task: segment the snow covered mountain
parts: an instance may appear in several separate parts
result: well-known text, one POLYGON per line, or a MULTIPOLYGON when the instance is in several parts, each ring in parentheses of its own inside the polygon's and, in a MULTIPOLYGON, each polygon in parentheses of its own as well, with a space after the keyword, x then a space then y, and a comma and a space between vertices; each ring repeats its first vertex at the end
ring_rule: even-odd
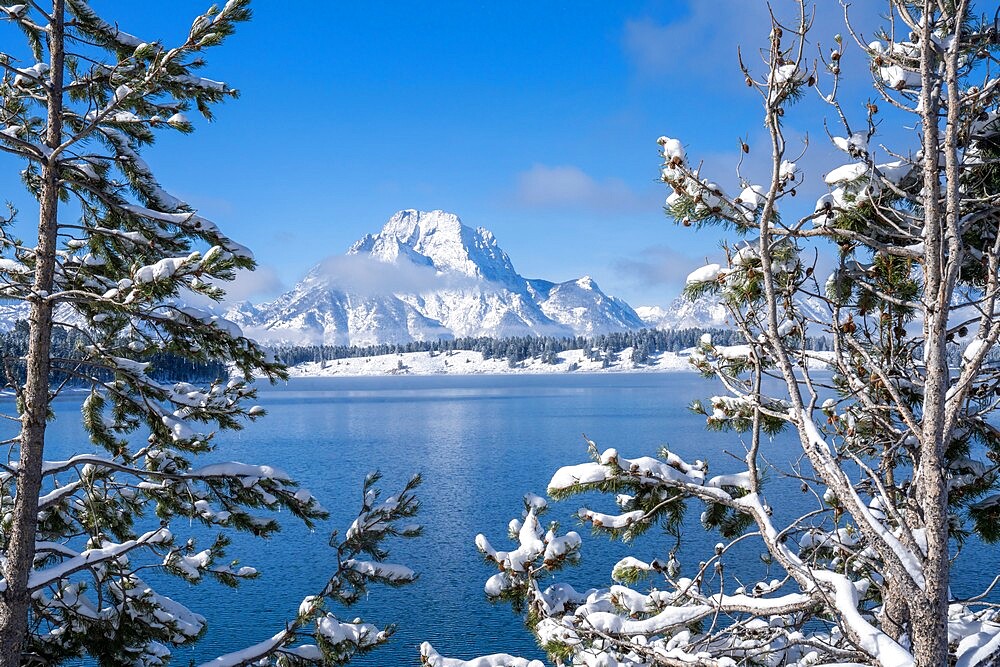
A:
MULTIPOLYGON (((30 313, 30 304, 25 301, 5 301, 0 304, 0 331, 9 331, 14 329, 19 321, 28 321, 30 313)), ((53 317, 56 324, 82 328, 86 327, 85 319, 68 304, 64 303, 56 306, 53 317)))
MULTIPOLYGON (((403 210, 392 216, 378 233, 365 235, 351 246, 345 254, 327 259, 311 269, 297 285, 274 300, 257 306, 245 301, 230 308, 224 316, 242 328, 245 334, 267 343, 362 345, 444 339, 469 336, 589 336, 647 328, 676 329, 731 328, 726 311, 715 295, 705 295, 692 302, 679 295, 667 307, 643 306, 635 309, 619 298, 605 294, 590 276, 560 283, 522 277, 489 230, 465 226, 455 214, 439 211, 403 210)), ((0 303, 0 332, 12 329, 17 321, 28 318, 28 303, 0 303)), ((826 322, 830 315, 819 301, 804 303, 811 317, 826 322)), ((56 319, 86 327, 69 306, 62 306, 56 319)))
POLYGON ((727 322, 727 311, 715 295, 706 294, 693 301, 689 301, 685 296, 678 296, 665 308, 657 306, 642 306, 635 309, 647 327, 665 329, 711 328, 730 328, 732 324, 727 322))
POLYGON ((13 329, 19 320, 27 320, 30 308, 27 302, 12 302, 0 303, 0 331, 8 331, 13 329))
POLYGON ((577 335, 594 335, 614 331, 633 330, 647 327, 641 317, 624 301, 616 297, 605 295, 589 275, 577 280, 557 284, 541 280, 528 280, 530 291, 544 313, 552 319, 566 325, 570 326, 577 335))
MULTIPOLYGON (((685 296, 678 296, 665 308, 657 306, 641 306, 635 309, 647 327, 663 329, 679 329, 732 328, 733 324, 717 295, 705 294, 690 302, 685 296)), ((820 299, 808 298, 798 303, 806 316, 815 321, 826 322, 830 320, 830 312, 820 299)))
POLYGON ((439 211, 423 212, 407 209, 392 216, 379 233, 365 235, 344 254, 317 265, 294 288, 271 302, 260 305, 240 304, 226 315, 249 334, 263 341, 360 345, 469 336, 588 335, 641 328, 646 325, 626 302, 604 294, 590 277, 563 283, 525 279, 516 272, 511 261, 488 230, 467 228, 455 214, 439 211))

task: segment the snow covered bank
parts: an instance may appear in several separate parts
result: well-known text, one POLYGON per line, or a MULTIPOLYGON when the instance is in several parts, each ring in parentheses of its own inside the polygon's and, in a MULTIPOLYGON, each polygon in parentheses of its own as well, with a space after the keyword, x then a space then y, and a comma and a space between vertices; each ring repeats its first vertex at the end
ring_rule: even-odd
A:
POLYGON ((540 358, 527 359, 512 366, 505 359, 484 359, 482 353, 474 351, 434 352, 418 352, 349 358, 300 364, 288 369, 293 377, 357 376, 380 375, 431 375, 440 374, 463 375, 486 374, 528 374, 598 372, 665 372, 692 371, 688 354, 667 352, 651 354, 647 363, 637 365, 632 362, 632 349, 626 348, 604 367, 604 362, 587 359, 582 350, 570 350, 556 354, 557 364, 543 363, 540 358))

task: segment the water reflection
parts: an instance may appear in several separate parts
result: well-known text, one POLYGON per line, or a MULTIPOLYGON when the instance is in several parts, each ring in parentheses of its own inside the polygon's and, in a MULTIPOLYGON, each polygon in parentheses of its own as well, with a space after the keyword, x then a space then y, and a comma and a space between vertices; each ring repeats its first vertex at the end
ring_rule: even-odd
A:
MULTIPOLYGON (((704 431, 703 419, 685 409, 692 399, 717 393, 717 388, 693 374, 415 377, 300 379, 276 387, 262 386, 259 401, 271 414, 242 432, 221 434, 215 459, 280 465, 311 490, 331 512, 331 519, 314 532, 285 516, 283 533, 269 542, 238 536, 229 553, 264 573, 234 592, 209 582, 196 587, 150 572, 149 581, 209 618, 209 630, 196 647, 176 652, 175 664, 198 661, 260 641, 280 629, 304 596, 320 590, 333 566, 328 532, 348 527, 360 502, 361 481, 368 471, 378 468, 386 474, 382 487, 389 493, 417 471, 427 480, 419 492, 424 537, 394 544, 392 559, 420 572, 418 583, 398 590, 377 589, 355 609, 341 613, 344 618, 359 616, 377 624, 398 623, 400 630, 390 645, 353 665, 416 665, 418 642, 430 639, 444 654, 462 657, 500 650, 541 658, 531 636, 505 606, 492 607, 484 600, 482 584, 491 573, 474 549, 474 535, 484 531, 498 548, 504 548, 507 522, 519 514, 524 491, 543 492, 556 467, 587 460, 583 434, 630 457, 653 454, 665 444, 684 458, 710 460, 712 474, 737 470, 744 452, 738 436, 704 431)), ((581 587, 606 584, 611 564, 630 551, 641 558, 664 557, 674 546, 672 539, 655 528, 631 547, 584 535, 583 563, 561 578, 581 587)), ((62 458, 90 447, 80 427, 79 393, 58 400, 46 458, 62 458)), ((798 482, 773 473, 765 490, 778 518, 801 509, 810 499, 800 494, 798 482)), ((979 550, 975 558, 958 562, 955 592, 970 595, 978 581, 997 569, 995 552, 979 550)), ((693 568, 718 539, 697 526, 701 507, 693 504, 686 523, 689 537, 679 556, 684 566, 693 568)), ((735 574, 748 579, 770 576, 751 540, 734 555, 735 574)), ((595 509, 611 510, 613 498, 586 498, 556 504, 549 516, 569 528, 579 528, 574 515, 579 506, 593 501, 595 509)), ((766 445, 769 460, 789 462, 799 453, 793 442, 781 438, 766 445)), ((0 410, 13 410, 12 400, 0 396, 0 410)), ((6 424, 0 433, 15 434, 17 424, 6 424)), ((184 535, 187 526, 175 526, 175 534, 184 535)))

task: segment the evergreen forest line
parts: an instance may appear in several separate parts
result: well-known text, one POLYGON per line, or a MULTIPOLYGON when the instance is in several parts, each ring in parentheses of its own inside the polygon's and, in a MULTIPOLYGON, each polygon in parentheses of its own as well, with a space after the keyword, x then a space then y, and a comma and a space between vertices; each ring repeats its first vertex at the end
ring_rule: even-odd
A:
MULTIPOLYGON (((675 330, 657 329, 645 329, 588 336, 563 337, 545 336, 523 336, 499 338, 485 337, 468 337, 394 344, 390 343, 364 346, 331 345, 279 346, 271 348, 278 360, 289 366, 310 362, 334 361, 340 359, 418 352, 447 353, 458 351, 480 352, 487 359, 507 360, 511 365, 530 359, 540 358, 546 363, 558 363, 557 354, 572 350, 588 350, 587 359, 609 363, 614 360, 614 356, 632 348, 631 361, 636 364, 648 363, 651 355, 667 352, 675 353, 697 346, 702 336, 708 332, 716 345, 735 345, 741 341, 738 331, 721 328, 692 328, 675 330)), ((806 348, 814 350, 829 350, 826 338, 809 338, 806 348)))
MULTIPOLYGON (((465 337, 452 339, 362 346, 354 345, 281 345, 269 348, 276 359, 287 366, 351 358, 418 352, 447 354, 456 351, 473 351, 482 353, 485 359, 505 360, 512 365, 534 358, 540 358, 547 363, 558 363, 558 354, 570 350, 588 350, 588 359, 608 364, 616 360, 616 355, 632 348, 631 361, 636 364, 646 364, 652 355, 664 352, 676 352, 696 346, 703 334, 709 333, 716 345, 738 344, 738 334, 734 330, 717 328, 675 330, 647 329, 590 336, 562 337, 465 337)), ((147 374, 155 380, 166 382, 210 382, 228 375, 226 365, 220 361, 202 363, 168 352, 159 352, 142 360, 149 363, 147 374)), ((74 329, 55 327, 53 333, 54 364, 50 379, 53 385, 83 385, 89 382, 81 374, 80 362, 86 357, 85 348, 92 343, 86 335, 74 329)), ((24 361, 28 344, 28 321, 20 320, 12 329, 0 333, 0 355, 3 359, 7 386, 12 375, 23 383, 25 370, 24 361)), ((828 348, 826 338, 816 338, 809 341, 810 349, 823 350, 828 348)), ((103 381, 111 379, 110 371, 102 370, 97 373, 103 381)))
MULTIPOLYGON (((675 330, 647 329, 590 336, 558 337, 553 336, 475 337, 369 345, 276 345, 268 347, 276 360, 287 366, 344 359, 419 352, 447 354, 457 351, 478 351, 487 360, 505 360, 513 366, 529 359, 541 359, 544 363, 559 364, 558 354, 573 350, 587 350, 587 360, 602 362, 605 367, 616 361, 621 353, 631 349, 630 361, 637 366, 649 363, 651 356, 666 352, 677 353, 697 346, 703 334, 710 334, 715 346, 739 345, 741 338, 737 330, 720 328, 692 328, 675 330)), ((159 352, 142 360, 149 363, 147 374, 154 380, 165 382, 209 382, 228 376, 226 364, 220 361, 200 362, 168 352, 159 352)), ((85 347, 91 343, 86 335, 73 329, 55 326, 53 333, 54 364, 50 379, 53 385, 83 385, 89 382, 80 372, 80 363, 85 357, 85 347)), ((19 320, 12 329, 0 333, 0 355, 4 362, 5 384, 9 387, 12 374, 23 384, 28 340, 28 320, 19 320)), ((831 350, 827 337, 809 337, 806 342, 806 349, 817 351, 831 350)), ((960 361, 959 348, 950 344, 949 355, 955 365, 960 361)), ((102 370, 97 373, 102 380, 111 380, 111 371, 102 370)))

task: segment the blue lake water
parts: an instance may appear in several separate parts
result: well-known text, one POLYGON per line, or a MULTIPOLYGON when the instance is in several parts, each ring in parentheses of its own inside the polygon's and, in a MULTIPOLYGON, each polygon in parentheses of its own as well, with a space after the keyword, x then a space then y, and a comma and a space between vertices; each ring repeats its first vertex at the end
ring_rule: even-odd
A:
MULTIPOLYGON (((717 394, 717 386, 691 373, 531 376, 477 376, 296 379, 285 385, 262 388, 259 401, 271 414, 241 432, 220 434, 214 459, 281 466, 317 496, 332 515, 312 533, 288 516, 281 535, 267 542, 239 536, 228 554, 261 570, 263 576, 232 591, 209 581, 196 587, 166 577, 159 589, 207 617, 210 628, 196 646, 175 651, 174 665, 198 662, 260 641, 280 630, 305 596, 320 591, 335 563, 327 540, 331 529, 347 529, 357 512, 363 475, 377 468, 385 474, 380 487, 391 494, 413 473, 420 472, 426 481, 420 489, 422 537, 392 542, 390 561, 405 564, 421 574, 417 583, 398 589, 373 587, 368 598, 351 610, 332 609, 339 617, 399 626, 389 645, 351 663, 359 665, 417 665, 419 642, 430 641, 444 656, 463 657, 498 651, 542 658, 530 634, 508 607, 486 602, 482 583, 495 571, 485 564, 474 547, 475 534, 483 531, 497 548, 507 548, 506 527, 511 518, 520 517, 524 492, 542 493, 557 467, 587 460, 584 432, 602 448, 615 447, 626 457, 652 455, 664 444, 687 460, 708 459, 712 474, 738 470, 743 448, 737 435, 706 432, 703 419, 685 409, 691 400, 717 394)), ((584 535, 583 561, 558 577, 580 587, 607 585, 612 564, 628 552, 645 559, 666 556, 674 542, 657 527, 628 547, 581 530, 573 515, 583 503, 613 513, 613 497, 594 497, 555 503, 547 516, 584 535)), ((87 448, 79 426, 78 396, 59 401, 46 458, 58 458, 87 448)), ((689 573, 719 539, 699 527, 700 506, 691 505, 680 559, 689 573)), ((771 473, 766 495, 779 518, 805 506, 798 483, 771 473)), ((996 552, 990 550, 957 572, 955 591, 971 595, 973 585, 997 572, 996 552)), ((750 540, 742 551, 733 554, 730 573, 745 578, 769 576, 750 540)), ((779 439, 767 447, 770 461, 789 462, 797 455, 792 441, 779 439)), ((185 537, 185 526, 172 525, 177 538, 185 537)))

